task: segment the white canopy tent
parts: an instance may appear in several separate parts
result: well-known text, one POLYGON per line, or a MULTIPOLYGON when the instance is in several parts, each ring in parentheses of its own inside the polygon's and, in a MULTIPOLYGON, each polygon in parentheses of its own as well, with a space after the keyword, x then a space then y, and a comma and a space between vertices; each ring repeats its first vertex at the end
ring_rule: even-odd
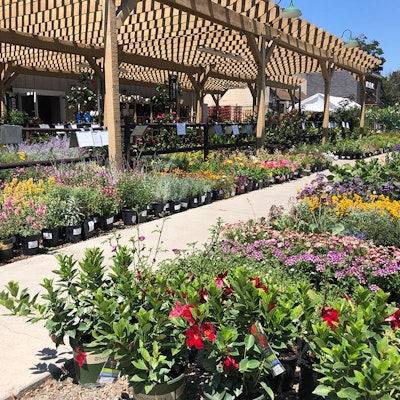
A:
MULTIPOLYGON (((302 101, 300 106, 302 111, 315 112, 324 112, 324 94, 320 93, 317 93, 302 101)), ((329 110, 334 111, 339 108, 343 108, 348 109, 354 107, 361 108, 360 104, 347 98, 343 97, 329 96, 329 110)), ((298 109, 299 105, 297 103, 294 108, 298 109)))

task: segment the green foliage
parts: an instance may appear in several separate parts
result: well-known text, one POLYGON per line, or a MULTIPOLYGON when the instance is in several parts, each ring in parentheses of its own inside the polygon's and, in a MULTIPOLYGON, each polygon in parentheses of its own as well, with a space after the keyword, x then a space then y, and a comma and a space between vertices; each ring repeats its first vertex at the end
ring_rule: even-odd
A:
POLYGON ((80 224, 84 216, 81 210, 81 206, 79 201, 77 197, 73 195, 68 195, 65 200, 60 203, 64 205, 63 212, 61 218, 64 226, 74 226, 80 224))
POLYGON ((359 44, 359 48, 364 51, 373 56, 381 60, 382 62, 374 67, 374 72, 378 73, 383 70, 383 65, 386 61, 386 60, 383 56, 384 52, 380 46, 380 43, 376 40, 370 41, 372 42, 367 43, 367 38, 363 33, 356 38, 359 44))
POLYGON ((79 270, 76 266, 76 262, 71 256, 61 255, 56 256, 59 266, 58 270, 53 271, 57 276, 57 280, 45 278, 41 284, 45 291, 42 295, 37 294, 33 296, 29 294, 27 289, 20 290, 18 282, 10 281, 4 290, 0 294, 0 303, 7 308, 14 314, 29 317, 29 321, 33 323, 43 320, 48 331, 57 346, 64 343, 65 334, 79 343, 86 343, 92 340, 92 331, 99 319, 92 302, 94 295, 100 287, 104 290, 110 284, 105 278, 105 269, 102 265, 104 258, 100 249, 86 249, 84 258, 79 263, 79 270))
POLYGON ((26 112, 18 110, 14 109, 16 110, 10 110, 5 112, 1 118, 2 122, 2 123, 7 124, 20 125, 24 125, 26 122, 28 118, 28 114, 26 112))
POLYGON ((395 71, 390 73, 387 77, 382 79, 382 90, 381 101, 387 106, 397 106, 400 102, 399 86, 400 84, 400 71, 395 71))
POLYGON ((399 397, 400 375, 396 367, 400 360, 400 354, 397 341, 385 319, 395 310, 387 304, 388 295, 380 291, 376 294, 360 288, 353 299, 345 299, 336 301, 328 311, 337 310, 338 314, 337 322, 331 324, 324 321, 313 324, 310 345, 319 361, 315 369, 324 376, 319 379, 320 384, 314 392, 330 400, 347 398, 365 400, 394 399, 399 397))
POLYGON ((303 122, 307 121, 309 117, 295 110, 294 110, 286 114, 276 115, 266 115, 267 120, 267 124, 264 137, 265 137, 264 147, 271 152, 278 151, 286 151, 306 141, 307 132, 302 127, 303 122))
POLYGON ((383 130, 390 131, 398 131, 400 127, 400 107, 398 103, 388 106, 384 108, 372 107, 366 107, 365 119, 367 124, 371 126, 375 123, 380 124, 383 130))
POLYGON ((68 107, 76 112, 85 112, 97 109, 97 94, 89 86, 92 79, 92 75, 87 73, 82 73, 77 86, 72 86, 66 96, 67 100, 68 107))

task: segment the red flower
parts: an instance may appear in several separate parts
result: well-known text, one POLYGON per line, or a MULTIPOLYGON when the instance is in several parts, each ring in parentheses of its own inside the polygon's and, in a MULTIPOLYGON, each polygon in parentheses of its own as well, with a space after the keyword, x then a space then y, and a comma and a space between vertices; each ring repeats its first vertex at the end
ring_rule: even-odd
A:
POLYGON ((226 359, 223 364, 223 369, 225 372, 229 372, 234 370, 238 370, 239 369, 239 365, 234 358, 228 355, 226 359))
POLYGON ((227 296, 233 293, 233 290, 231 286, 227 286, 224 288, 224 292, 225 296, 227 296))
POLYGON ((329 326, 334 330, 336 329, 338 324, 340 321, 338 317, 339 312, 331 307, 323 307, 322 310, 322 317, 323 319, 327 324, 329 326))
POLYGON ((252 280, 254 284, 257 289, 261 289, 265 292, 267 293, 268 290, 267 290, 266 286, 262 285, 260 280, 261 279, 257 277, 255 278, 250 278, 251 282, 252 280))
POLYGON ((75 359, 80 367, 82 367, 85 362, 87 357, 87 353, 83 352, 78 346, 75 350, 75 359))
POLYGON ((398 310, 394 313, 393 313, 385 319, 386 322, 390 322, 393 330, 399 328, 400 328, 400 310, 398 310))
POLYGON ((269 310, 273 310, 275 307, 275 303, 271 303, 269 306, 269 310))
POLYGON ((203 303, 207 301, 208 299, 208 293, 207 289, 204 288, 200 290, 199 295, 200 302, 203 303))
POLYGON ((216 330, 213 324, 209 322, 205 322, 207 323, 202 324, 200 328, 200 330, 203 336, 207 337, 208 341, 212 341, 216 339, 216 335, 215 334, 216 330))
POLYGON ((193 325, 186 331, 186 334, 187 338, 186 343, 189 347, 193 347, 193 346, 197 349, 199 349, 203 348, 202 335, 198 326, 197 325, 193 325))
POLYGON ((183 317, 187 319, 189 323, 194 323, 194 319, 192 314, 190 309, 194 309, 194 305, 190 304, 186 304, 182 306, 181 305, 180 301, 176 301, 176 305, 174 309, 170 312, 170 317, 183 317))

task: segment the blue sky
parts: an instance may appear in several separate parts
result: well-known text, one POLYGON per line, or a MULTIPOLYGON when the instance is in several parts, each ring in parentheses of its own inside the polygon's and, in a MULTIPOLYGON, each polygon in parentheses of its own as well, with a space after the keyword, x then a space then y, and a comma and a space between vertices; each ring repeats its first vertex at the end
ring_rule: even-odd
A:
MULTIPOLYGON (((387 76, 389 73, 400 70, 400 0, 383 0, 379 1, 371 0, 293 0, 294 6, 300 8, 302 12, 302 18, 335 35, 341 37, 344 30, 347 29, 351 30, 354 38, 363 33, 367 38, 367 43, 377 40, 384 52, 383 56, 386 60, 383 66, 382 75, 387 76)), ((280 5, 282 8, 289 6, 290 0, 281 0, 280 5)), ((344 36, 347 38, 347 31, 344 36)))

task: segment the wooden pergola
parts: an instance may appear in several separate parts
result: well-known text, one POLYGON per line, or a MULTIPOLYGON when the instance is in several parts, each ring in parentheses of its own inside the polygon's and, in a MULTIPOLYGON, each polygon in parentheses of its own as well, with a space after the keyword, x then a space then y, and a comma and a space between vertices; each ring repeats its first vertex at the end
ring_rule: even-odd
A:
POLYGON ((266 86, 282 88, 295 92, 302 80, 295 75, 321 71, 325 82, 325 113, 323 128, 327 131, 329 114, 329 91, 331 79, 335 70, 347 70, 359 81, 362 97, 361 132, 364 126, 365 88, 366 75, 381 61, 356 48, 346 48, 342 39, 302 19, 284 19, 280 17, 282 10, 276 3, 266 0, 13 0, 0 0, 0 19, 2 23, 0 30, 0 99, 18 74, 32 74, 70 78, 80 76, 82 64, 90 64, 89 70, 104 82, 105 123, 109 132, 109 153, 111 163, 118 168, 122 162, 119 99, 119 83, 156 84, 167 80, 170 73, 178 73, 180 88, 195 91, 197 107, 196 117, 200 122, 203 98, 206 93, 223 93, 227 87, 248 87, 257 101, 257 146, 261 147, 265 128, 264 113, 265 105, 264 95, 266 86))

